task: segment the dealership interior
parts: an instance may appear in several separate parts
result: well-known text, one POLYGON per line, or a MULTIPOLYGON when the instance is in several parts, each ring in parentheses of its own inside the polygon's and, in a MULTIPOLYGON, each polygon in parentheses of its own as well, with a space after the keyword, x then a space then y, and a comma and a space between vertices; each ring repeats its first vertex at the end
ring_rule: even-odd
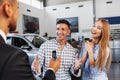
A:
MULTIPOLYGON (((120 0, 18 0, 19 2, 20 16, 18 20, 17 26, 17 30, 14 33, 24 34, 29 33, 33 33, 38 34, 44 37, 48 36, 47 37, 47 39, 51 39, 56 37, 55 31, 56 29, 56 21, 60 19, 66 19, 71 21, 74 20, 77 27, 75 29, 73 25, 71 34, 68 38, 71 40, 79 41, 80 38, 84 36, 84 38, 90 38, 89 34, 92 26, 98 18, 102 18, 108 20, 108 21, 110 24, 110 45, 112 52, 112 64, 109 71, 108 72, 108 80, 120 80, 120 0), (31 27, 32 29, 28 31, 26 31, 30 28, 27 28, 33 25, 31 24, 30 23, 30 22, 36 23, 37 26, 36 27, 34 31, 32 27, 31 27), (29 24, 27 26, 26 24, 29 22, 29 24)), ((76 47, 77 45, 77 49, 79 44, 74 44, 71 46, 76 47)), ((72 22, 70 23, 72 24, 72 22)), ((73 24, 74 26, 74 22, 73 24)))

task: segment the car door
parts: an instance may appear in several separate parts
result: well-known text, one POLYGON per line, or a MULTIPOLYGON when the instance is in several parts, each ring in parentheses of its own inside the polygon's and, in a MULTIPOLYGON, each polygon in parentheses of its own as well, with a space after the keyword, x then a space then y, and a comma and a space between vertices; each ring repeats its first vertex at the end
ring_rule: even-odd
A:
POLYGON ((31 47, 30 47, 28 43, 21 37, 12 37, 12 43, 11 41, 12 45, 13 45, 24 50, 27 50, 29 51, 33 48, 31 47))

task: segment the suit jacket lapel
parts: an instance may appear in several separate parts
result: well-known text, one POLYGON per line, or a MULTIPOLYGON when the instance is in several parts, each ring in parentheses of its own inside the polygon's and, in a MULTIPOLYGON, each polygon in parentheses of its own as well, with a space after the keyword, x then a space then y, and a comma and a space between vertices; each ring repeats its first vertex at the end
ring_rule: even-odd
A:
POLYGON ((0 43, 5 43, 5 42, 1 35, 0 36, 0 43))

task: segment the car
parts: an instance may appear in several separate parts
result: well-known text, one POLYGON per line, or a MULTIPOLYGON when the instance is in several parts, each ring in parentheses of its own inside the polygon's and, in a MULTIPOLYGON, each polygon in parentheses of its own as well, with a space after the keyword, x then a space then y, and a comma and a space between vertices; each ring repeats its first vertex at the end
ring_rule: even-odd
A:
POLYGON ((29 59, 30 65, 31 65, 36 55, 38 50, 42 43, 43 44, 46 40, 47 42, 47 39, 43 37, 38 34, 8 34, 7 37, 7 44, 9 44, 17 47, 21 49, 26 52, 29 57, 29 59))

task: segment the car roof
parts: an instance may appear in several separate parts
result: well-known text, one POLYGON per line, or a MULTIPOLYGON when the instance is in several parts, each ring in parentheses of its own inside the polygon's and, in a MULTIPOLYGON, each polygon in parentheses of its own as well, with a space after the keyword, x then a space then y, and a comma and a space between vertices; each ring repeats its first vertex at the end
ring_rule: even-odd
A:
POLYGON ((29 33, 25 34, 18 34, 10 33, 6 36, 8 37, 13 36, 17 36, 15 37, 20 36, 36 36, 34 35, 42 37, 43 39, 47 40, 47 39, 38 34, 29 33))

